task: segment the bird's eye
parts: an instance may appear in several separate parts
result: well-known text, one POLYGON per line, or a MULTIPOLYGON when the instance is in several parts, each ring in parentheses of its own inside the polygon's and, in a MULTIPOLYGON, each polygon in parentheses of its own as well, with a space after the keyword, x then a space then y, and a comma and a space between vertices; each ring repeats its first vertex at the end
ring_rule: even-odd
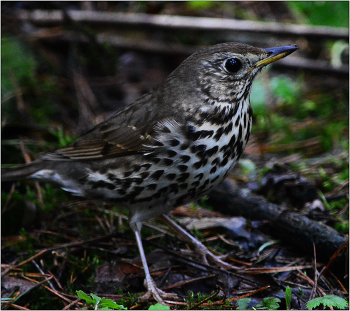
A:
POLYGON ((231 73, 235 73, 239 71, 241 69, 242 65, 241 61, 239 59, 235 58, 230 58, 225 62, 225 66, 224 64, 226 70, 231 73))

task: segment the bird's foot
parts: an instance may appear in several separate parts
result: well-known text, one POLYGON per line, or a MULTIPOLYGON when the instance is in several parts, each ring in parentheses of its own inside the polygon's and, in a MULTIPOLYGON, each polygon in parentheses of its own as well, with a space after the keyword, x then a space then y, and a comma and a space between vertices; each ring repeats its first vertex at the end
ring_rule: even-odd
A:
POLYGON ((176 231, 180 238, 187 242, 193 246, 195 250, 194 251, 197 255, 199 254, 204 264, 209 265, 208 260, 213 263, 222 268, 227 270, 231 269, 236 270, 240 268, 232 265, 225 262, 220 258, 225 258, 228 256, 217 256, 213 254, 210 250, 208 250, 206 246, 198 240, 192 236, 185 230, 173 221, 166 215, 162 215, 161 217, 166 224, 176 231))
POLYGON ((215 255, 206 247, 200 242, 200 241, 196 240, 193 244, 195 248, 195 252, 200 255, 201 259, 204 264, 209 265, 208 259, 211 263, 213 263, 222 268, 228 270, 232 270, 230 269, 236 270, 240 268, 235 266, 234 266, 222 260, 227 258, 227 256, 219 256, 215 255))
POLYGON ((145 278, 144 284, 147 289, 146 293, 139 297, 140 300, 147 300, 152 297, 159 303, 163 305, 169 305, 163 300, 171 299, 175 299, 179 298, 176 294, 172 293, 167 293, 158 288, 157 287, 153 279, 148 280, 148 282, 145 278))

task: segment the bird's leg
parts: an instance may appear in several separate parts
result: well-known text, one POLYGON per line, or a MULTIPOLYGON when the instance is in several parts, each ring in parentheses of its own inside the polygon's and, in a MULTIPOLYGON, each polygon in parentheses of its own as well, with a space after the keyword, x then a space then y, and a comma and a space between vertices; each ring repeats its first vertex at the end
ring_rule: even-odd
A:
POLYGON ((171 293, 167 293, 157 288, 156 284, 150 274, 143 247, 141 237, 140 229, 136 228, 134 230, 137 243, 141 259, 145 274, 145 279, 144 284, 147 289, 146 293, 139 298, 143 300, 149 299, 152 296, 159 303, 163 305, 167 305, 164 301, 163 299, 171 299, 178 298, 176 294, 171 293))
POLYGON ((180 238, 189 243, 195 248, 195 251, 199 253, 204 264, 208 264, 208 260, 222 268, 227 269, 240 269, 223 261, 220 257, 213 254, 198 240, 192 236, 185 230, 180 226, 170 219, 170 217, 164 214, 160 216, 163 221, 170 227, 179 234, 180 238))

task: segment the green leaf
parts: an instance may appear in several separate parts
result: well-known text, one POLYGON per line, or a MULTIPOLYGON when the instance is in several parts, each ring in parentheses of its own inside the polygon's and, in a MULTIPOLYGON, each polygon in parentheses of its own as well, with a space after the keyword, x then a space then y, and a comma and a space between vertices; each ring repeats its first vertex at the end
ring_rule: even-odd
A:
POLYGON ((238 306, 237 310, 247 310, 248 308, 249 303, 251 302, 251 298, 243 298, 238 300, 237 299, 238 306))
POLYGON ((110 299, 102 298, 102 299, 100 303, 100 309, 107 309, 112 310, 110 309, 119 310, 127 310, 127 308, 126 308, 122 305, 117 304, 117 303, 110 299))
POLYGON ((328 307, 336 307, 343 310, 348 306, 348 302, 344 299, 340 297, 333 295, 326 295, 326 296, 313 299, 307 302, 306 306, 308 309, 312 309, 317 307, 321 304, 328 307))
POLYGON ((287 286, 285 290, 285 295, 286 305, 287 311, 290 307, 292 294, 292 292, 289 286, 287 286))
POLYGON ((87 294, 80 290, 79 290, 77 291, 76 292, 78 297, 81 299, 86 300, 84 301, 88 304, 93 304, 94 302, 92 298, 91 300, 91 297, 87 295, 87 294))
POLYGON ((93 299, 94 299, 94 303, 97 303, 101 301, 101 298, 91 293, 92 294, 90 294, 93 299))
POLYGON ((158 303, 154 305, 151 305, 148 310, 170 310, 170 307, 168 306, 163 305, 159 303, 158 303))
POLYGON ((262 308, 270 310, 277 310, 279 307, 279 302, 281 302, 279 298, 271 297, 267 297, 262 299, 264 300, 262 301, 256 305, 256 308, 262 308))

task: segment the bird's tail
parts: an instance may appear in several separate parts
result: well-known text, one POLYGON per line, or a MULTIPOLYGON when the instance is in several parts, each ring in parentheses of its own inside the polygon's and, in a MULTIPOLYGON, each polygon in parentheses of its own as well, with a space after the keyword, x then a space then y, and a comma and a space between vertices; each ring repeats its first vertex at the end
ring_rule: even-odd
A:
POLYGON ((25 165, 21 165, 15 168, 9 169, 1 170, 1 181, 15 181, 19 180, 30 179, 32 174, 33 174, 38 171, 42 168, 42 163, 40 162, 35 162, 25 165))

